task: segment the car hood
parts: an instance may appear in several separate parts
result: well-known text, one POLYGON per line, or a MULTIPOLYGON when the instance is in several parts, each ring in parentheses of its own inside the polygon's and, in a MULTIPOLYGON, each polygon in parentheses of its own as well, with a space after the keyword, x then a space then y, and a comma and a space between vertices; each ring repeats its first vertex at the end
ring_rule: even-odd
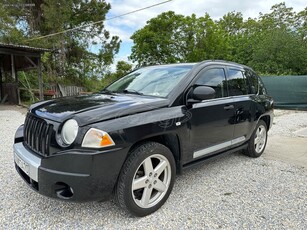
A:
POLYGON ((79 126, 83 126, 89 124, 133 114, 152 110, 158 108, 169 106, 169 100, 164 98, 159 98, 155 97, 124 94, 116 94, 112 95, 102 94, 91 94, 93 95, 88 95, 72 97, 67 97, 36 103, 30 107, 30 112, 35 114, 40 117, 58 122, 62 122, 70 118, 75 118, 78 122, 79 126))

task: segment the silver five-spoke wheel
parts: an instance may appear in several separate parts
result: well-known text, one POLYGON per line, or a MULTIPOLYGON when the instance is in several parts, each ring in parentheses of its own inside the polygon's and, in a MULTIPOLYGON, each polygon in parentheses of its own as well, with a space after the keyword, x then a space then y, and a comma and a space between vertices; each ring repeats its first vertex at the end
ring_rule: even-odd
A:
POLYGON ((255 134, 255 138, 254 143, 255 150, 257 153, 261 153, 265 147, 267 136, 267 131, 265 126, 264 125, 260 125, 257 129, 255 134))
POLYGON ((267 141, 267 131, 268 131, 267 127, 267 123, 263 120, 259 120, 259 121, 249 141, 248 142, 248 147, 245 149, 243 151, 244 154, 251 157, 258 157, 262 155, 265 149, 267 141))
POLYGON ((156 142, 146 142, 131 151, 130 155, 125 162, 120 173, 115 192, 116 200, 120 206, 135 216, 145 216, 150 214, 157 210, 165 203, 171 192, 174 183, 174 179, 176 172, 176 165, 173 153, 166 146, 156 142))
POLYGON ((155 154, 146 158, 140 165, 137 170, 134 176, 132 184, 132 195, 134 200, 137 205, 143 208, 147 208, 151 207, 155 205, 162 200, 168 189, 171 180, 172 174, 169 161, 164 156, 159 154, 155 154))

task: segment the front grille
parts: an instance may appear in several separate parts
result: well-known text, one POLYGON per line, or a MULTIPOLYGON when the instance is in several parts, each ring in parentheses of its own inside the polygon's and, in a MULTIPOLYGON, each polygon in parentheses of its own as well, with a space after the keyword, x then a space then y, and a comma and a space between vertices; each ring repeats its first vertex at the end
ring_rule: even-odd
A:
POLYGON ((32 150, 39 154, 44 156, 48 156, 50 154, 49 149, 51 137, 53 129, 53 126, 42 119, 34 116, 33 114, 29 113, 28 113, 25 121, 24 130, 24 140, 26 145, 32 150))

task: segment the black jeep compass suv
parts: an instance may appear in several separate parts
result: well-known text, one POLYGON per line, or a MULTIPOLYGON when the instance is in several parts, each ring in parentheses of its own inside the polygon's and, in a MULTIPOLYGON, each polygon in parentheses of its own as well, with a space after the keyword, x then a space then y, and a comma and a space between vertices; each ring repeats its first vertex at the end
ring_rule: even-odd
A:
POLYGON ((14 155, 16 169, 29 186, 41 194, 54 198, 73 201, 105 200, 113 195, 120 206, 137 216, 145 216, 159 209, 169 196, 173 186, 176 173, 181 173, 182 169, 203 161, 214 158, 221 154, 242 150, 247 156, 258 157, 264 152, 267 140, 267 132, 272 125, 273 101, 267 94, 263 83, 254 71, 249 67, 225 61, 206 61, 199 63, 174 64, 145 67, 134 71, 113 83, 99 93, 83 96, 61 98, 37 103, 30 107, 24 125, 20 126, 15 134, 14 155))

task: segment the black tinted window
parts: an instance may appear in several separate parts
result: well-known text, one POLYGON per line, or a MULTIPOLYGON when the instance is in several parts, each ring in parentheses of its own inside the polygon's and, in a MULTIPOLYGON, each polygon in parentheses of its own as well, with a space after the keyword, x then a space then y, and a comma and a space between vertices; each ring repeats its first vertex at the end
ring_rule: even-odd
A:
POLYGON ((244 73, 246 78, 247 78, 247 82, 249 83, 249 93, 252 94, 257 94, 258 92, 258 77, 255 73, 250 70, 246 70, 244 73))
POLYGON ((266 89, 260 77, 258 78, 259 88, 259 93, 260 95, 264 95, 267 94, 266 89))
POLYGON ((229 73, 228 80, 228 84, 229 94, 230 96, 243 95, 248 94, 248 89, 247 85, 246 80, 243 74, 240 70, 230 69, 228 73, 229 73))
POLYGON ((199 75, 200 75, 195 84, 200 85, 209 86, 216 90, 216 96, 214 97, 218 98, 227 96, 227 89, 225 75, 224 70, 220 68, 215 68, 213 69, 205 70, 200 73, 199 75))

